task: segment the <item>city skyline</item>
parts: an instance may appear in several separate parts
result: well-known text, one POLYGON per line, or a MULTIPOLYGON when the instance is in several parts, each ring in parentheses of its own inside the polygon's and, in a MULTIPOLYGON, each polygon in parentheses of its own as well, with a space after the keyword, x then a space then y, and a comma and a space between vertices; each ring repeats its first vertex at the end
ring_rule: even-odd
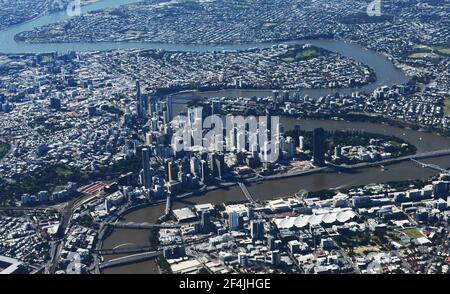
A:
MULTIPOLYGON (((450 158, 450 13, 448 0, 369 1, 225 0, 202 1, 114 0, 84 1, 16 0, 0 6, 0 210, 0 273, 40 274, 312 274, 449 274, 450 158)), ((194 288, 214 289, 213 284, 193 284, 194 288)), ((242 285, 241 289, 257 286, 253 283, 242 285)), ((182 287, 189 288, 189 278, 182 287)))

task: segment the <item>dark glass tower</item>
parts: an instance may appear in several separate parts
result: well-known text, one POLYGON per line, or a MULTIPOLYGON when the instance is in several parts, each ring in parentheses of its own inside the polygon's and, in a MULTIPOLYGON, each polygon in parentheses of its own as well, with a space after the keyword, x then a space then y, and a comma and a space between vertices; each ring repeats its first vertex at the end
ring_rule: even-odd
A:
POLYGON ((325 164, 325 134, 324 129, 320 128, 315 128, 313 134, 313 163, 317 166, 324 166, 325 164))

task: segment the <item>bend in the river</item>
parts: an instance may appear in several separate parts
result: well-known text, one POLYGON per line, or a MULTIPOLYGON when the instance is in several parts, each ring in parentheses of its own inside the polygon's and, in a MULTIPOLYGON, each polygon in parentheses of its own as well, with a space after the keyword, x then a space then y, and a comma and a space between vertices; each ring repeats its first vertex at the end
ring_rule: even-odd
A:
MULTIPOLYGON (((32 43, 16 42, 13 37, 20 32, 32 30, 37 27, 54 23, 66 20, 71 17, 64 11, 49 14, 24 23, 12 26, 4 30, 0 31, 1 53, 9 54, 26 53, 59 52, 76 51, 80 52, 85 51, 102 51, 118 49, 160 49, 168 51, 195 51, 199 52, 212 51, 222 51, 243 50, 253 48, 267 48, 281 43, 253 43, 226 45, 198 45, 155 43, 106 42, 90 43, 32 43)), ((385 85, 402 84, 408 82, 408 77, 400 70, 395 67, 390 60, 379 54, 356 44, 337 40, 299 40, 295 41, 281 42, 284 44, 303 44, 308 43, 321 48, 338 53, 342 55, 363 63, 371 68, 375 71, 377 78, 375 82, 369 84, 359 88, 335 89, 317 89, 307 90, 311 96, 319 96, 333 93, 337 91, 346 94, 355 91, 369 92, 379 86, 385 85)), ((139 2, 142 0, 109 0, 95 3, 82 7, 82 13, 97 10, 101 10, 131 3, 139 2)))

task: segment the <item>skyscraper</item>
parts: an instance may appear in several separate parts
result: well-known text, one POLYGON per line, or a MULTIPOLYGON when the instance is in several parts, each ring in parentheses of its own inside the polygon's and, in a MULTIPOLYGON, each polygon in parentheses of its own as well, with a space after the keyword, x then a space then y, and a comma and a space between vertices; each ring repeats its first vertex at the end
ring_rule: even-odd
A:
POLYGON ((60 99, 55 97, 51 97, 50 100, 50 108, 60 111, 58 110, 61 110, 61 101, 60 99))
POLYGON ((247 267, 249 263, 248 256, 246 253, 240 252, 238 254, 238 262, 241 267, 247 267))
POLYGON ((229 215, 229 227, 230 231, 232 231, 239 230, 241 227, 241 219, 239 213, 235 212, 231 212, 229 215))
POLYGON ((281 258, 280 251, 278 250, 275 250, 271 251, 271 259, 272 265, 275 265, 276 266, 280 264, 281 258))
POLYGON ((210 212, 205 210, 201 212, 201 218, 200 222, 201 230, 204 232, 209 232, 210 230, 211 223, 210 218, 210 212))
POLYGON ((253 220, 254 216, 254 211, 253 207, 249 206, 247 208, 247 215, 249 219, 249 220, 253 220))
POLYGON ((313 134, 313 163, 317 166, 324 166, 325 164, 325 133, 323 128, 315 128, 313 134))
POLYGON ((151 189, 152 185, 151 173, 150 168, 150 151, 148 148, 144 148, 143 147, 142 152, 143 173, 142 183, 145 188, 149 190, 151 189))
POLYGON ((208 181, 209 180, 210 172, 210 170, 207 161, 203 160, 201 160, 200 163, 201 179, 204 183, 208 181))
POLYGON ((142 119, 146 119, 148 112, 148 103, 147 96, 143 95, 142 94, 141 92, 140 81, 136 81, 136 91, 137 109, 138 117, 142 119))
POLYGON ((303 136, 299 136, 299 148, 302 152, 305 148, 305 138, 303 136))
POLYGON ((254 220, 250 222, 251 236, 254 241, 255 240, 262 240, 264 237, 264 221, 262 220, 254 220))
POLYGON ((173 114, 174 116, 173 109, 173 100, 172 96, 168 96, 167 101, 167 117, 168 123, 172 121, 173 119, 173 114))

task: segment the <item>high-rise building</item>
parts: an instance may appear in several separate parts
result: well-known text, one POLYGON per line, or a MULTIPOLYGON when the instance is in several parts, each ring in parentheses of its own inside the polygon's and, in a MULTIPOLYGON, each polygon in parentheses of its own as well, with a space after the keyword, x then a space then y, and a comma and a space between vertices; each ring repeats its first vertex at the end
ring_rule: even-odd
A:
POLYGON ((210 211, 205 210, 201 212, 200 225, 203 232, 208 232, 210 228, 211 224, 210 217, 210 211))
POLYGON ((171 122, 173 119, 174 114, 173 111, 173 100, 172 96, 168 96, 167 101, 167 118, 168 122, 171 122))
POLYGON ((241 218, 239 214, 240 213, 235 212, 231 212, 229 215, 229 227, 230 231, 232 231, 239 230, 241 227, 241 218))
POLYGON ((51 97, 50 100, 50 106, 51 108, 59 111, 60 109, 61 111, 61 101, 60 99, 55 97, 51 97))
POLYGON ((290 92, 286 90, 282 92, 282 101, 285 102, 289 101, 290 99, 290 92))
POLYGON ((264 227, 264 221, 262 220, 254 220, 250 222, 251 236, 254 241, 255 240, 260 240, 264 239, 264 232, 265 234, 264 227))
POLYGON ((248 265, 248 255, 245 253, 242 252, 238 253, 238 262, 241 267, 247 267, 248 265))
POLYGON ((279 103, 280 101, 280 92, 277 90, 273 90, 272 93, 272 98, 274 102, 275 103, 279 103))
POLYGON ((221 102, 216 100, 214 101, 212 101, 212 113, 213 115, 218 114, 220 114, 221 110, 221 102))
POLYGON ((280 264, 281 258, 280 251, 278 250, 275 250, 271 251, 271 261, 272 265, 275 265, 276 266, 280 264))
POLYGON ((136 81, 136 91, 137 109, 138 117, 142 119, 146 119, 148 114, 148 100, 146 95, 142 95, 141 91, 140 82, 141 81, 136 81))
POLYGON ((254 211, 253 207, 249 206, 247 208, 247 218, 248 216, 249 220, 253 220, 254 216, 254 211))
POLYGON ((271 250, 277 250, 278 248, 276 241, 276 238, 274 236, 270 235, 267 238, 267 245, 270 251, 271 250))
POLYGON ((325 164, 325 132, 323 128, 315 128, 313 134, 313 163, 317 166, 324 166, 325 164))
POLYGON ((336 146, 334 152, 335 159, 336 158, 340 158, 342 155, 342 147, 338 146, 336 146))
POLYGON ((91 103, 88 107, 88 114, 91 118, 92 117, 96 115, 96 106, 92 104, 91 103))
POLYGON ((220 179, 224 176, 225 172, 225 161, 224 154, 222 153, 213 153, 211 156, 211 160, 212 172, 214 176, 220 179))
POLYGON ((179 176, 179 172, 180 170, 176 162, 171 160, 168 160, 166 166, 167 175, 166 176, 167 181, 172 182, 170 181, 175 181, 180 180, 179 176))
POLYGON ((148 148, 144 148, 143 147, 142 152, 143 173, 142 183, 145 188, 149 190, 151 189, 152 185, 152 177, 150 167, 150 151, 148 148))
POLYGON ((292 159, 294 157, 295 153, 295 143, 292 137, 287 137, 285 143, 284 141, 285 145, 284 148, 287 152, 289 159, 292 159))
POLYGON ((305 138, 303 136, 299 136, 299 148, 302 152, 305 148, 305 138))
POLYGON ((210 176, 210 172, 208 164, 206 160, 201 160, 200 163, 201 179, 203 183, 204 183, 208 181, 210 176))

